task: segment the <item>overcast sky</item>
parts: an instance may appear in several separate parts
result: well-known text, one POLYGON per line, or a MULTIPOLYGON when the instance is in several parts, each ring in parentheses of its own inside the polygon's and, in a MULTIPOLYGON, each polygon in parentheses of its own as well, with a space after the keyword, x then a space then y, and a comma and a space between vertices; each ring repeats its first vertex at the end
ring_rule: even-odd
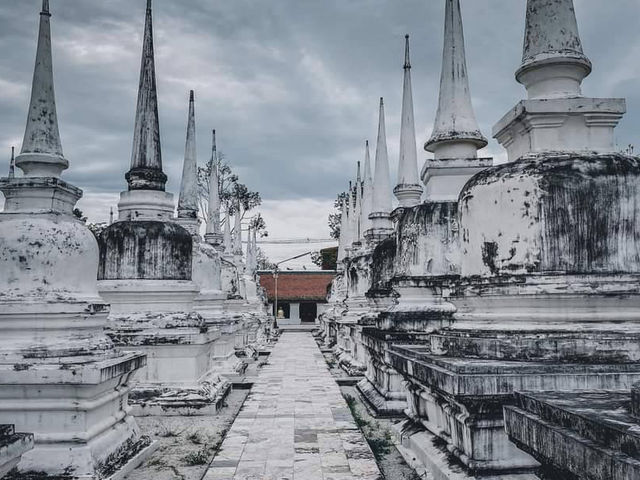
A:
MULTIPOLYGON (((272 237, 327 237, 326 217, 337 192, 344 190, 350 176, 355 174, 355 162, 363 157, 363 140, 375 141, 378 97, 385 96, 388 139, 393 183, 398 155, 404 33, 410 33, 417 142, 420 147, 429 136, 436 109, 441 58, 444 0, 154 0, 155 44, 164 168, 169 177, 168 190, 177 193, 184 149, 188 90, 195 89, 199 161, 205 162, 209 154, 210 128, 217 128, 219 148, 248 187, 260 191, 264 200, 263 211, 272 237)), ((51 0, 54 65, 59 120, 64 152, 71 165, 64 177, 85 190, 80 206, 92 221, 104 221, 125 185, 124 174, 129 167, 144 18, 145 0, 51 0)), ((474 107, 483 133, 490 138, 492 125, 525 94, 513 75, 520 61, 526 0, 462 0, 468 63, 474 107)), ((616 139, 621 149, 629 143, 639 144, 640 106, 640 0, 575 0, 583 48, 594 64, 594 72, 584 83, 585 95, 626 97, 629 112, 618 127, 616 139)), ((35 51, 40 0, 0 0, 0 153, 0 164, 4 175, 11 145, 20 147, 24 130, 35 51)), ((505 153, 493 139, 483 154, 504 161, 505 153)))

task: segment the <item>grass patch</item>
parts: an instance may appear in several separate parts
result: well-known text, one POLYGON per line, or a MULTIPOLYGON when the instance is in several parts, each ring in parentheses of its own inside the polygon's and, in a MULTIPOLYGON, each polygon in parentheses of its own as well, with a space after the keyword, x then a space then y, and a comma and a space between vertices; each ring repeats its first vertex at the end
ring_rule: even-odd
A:
POLYGON ((382 428, 378 422, 374 421, 369 421, 363 417, 358 406, 359 402, 354 396, 347 394, 343 395, 356 424, 358 425, 369 445, 375 457, 378 461, 391 452, 393 445, 391 434, 388 429, 382 428))
POLYGON ((195 466, 208 464, 210 454, 208 448, 205 447, 198 451, 190 453, 183 457, 183 461, 186 465, 191 466, 195 466))
POLYGON ((364 431, 364 427, 369 427, 371 426, 369 422, 363 418, 357 406, 358 402, 356 398, 349 394, 345 394, 344 397, 351 413, 358 427, 364 431))
POLYGON ((200 445, 204 443, 202 440, 201 436, 196 432, 193 432, 187 436, 187 439, 192 443, 198 445, 200 445))

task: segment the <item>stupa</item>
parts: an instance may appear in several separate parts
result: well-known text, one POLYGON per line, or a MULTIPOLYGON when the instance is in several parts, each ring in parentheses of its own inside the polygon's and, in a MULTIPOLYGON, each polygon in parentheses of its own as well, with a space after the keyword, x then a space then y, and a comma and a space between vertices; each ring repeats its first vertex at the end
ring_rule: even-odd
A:
MULTIPOLYGON (((401 416, 408 405, 402 376, 390 365, 389 348, 393 343, 418 344, 425 342, 434 330, 450 324, 456 307, 446 299, 460 273, 460 246, 458 236, 458 196, 463 185, 475 174, 493 163, 489 158, 478 158, 476 151, 487 144, 479 129, 472 106, 466 62, 460 3, 447 1, 445 5, 444 40, 439 102, 433 131, 424 149, 434 154, 434 159, 425 160, 422 177, 426 190, 426 202, 410 207, 404 206, 394 211, 396 226, 393 246, 379 251, 378 269, 388 267, 391 271, 381 276, 390 280, 381 286, 381 293, 389 289, 395 302, 378 316, 375 326, 363 330, 364 341, 368 347, 369 361, 366 379, 359 383, 358 387, 375 411, 381 415, 401 416)), ((408 173, 417 170, 416 142, 413 116, 408 35, 406 41, 402 116, 401 151, 405 157, 401 165, 408 173)))
MULTIPOLYGON (((214 342, 220 335, 218 331, 208 327, 201 315, 194 311, 194 301, 200 290, 192 278, 193 240, 192 233, 175 222, 173 215, 173 196, 164 190, 167 178, 162 169, 161 151, 154 58, 151 0, 147 4, 140 80, 136 113, 131 168, 125 176, 129 189, 121 193, 118 208, 119 219, 100 234, 100 261, 98 274, 100 294, 111 304, 108 331, 110 336, 123 351, 142 351, 148 354, 148 365, 142 370, 131 398, 136 415, 204 414, 215 410, 221 405, 225 392, 225 382, 212 369, 211 358, 214 342)), ((183 194, 178 207, 182 220, 192 231, 198 223, 192 212, 193 199, 183 194)), ((194 170, 194 145, 187 141, 187 171, 194 170)), ((191 179, 185 178, 188 187, 191 179)))
MULTIPOLYGON (((456 307, 453 325, 430 335, 427 345, 391 347, 391 365, 408 380, 410 411, 413 421, 404 435, 405 445, 442 478, 476 478, 480 476, 534 478, 540 463, 529 454, 535 449, 536 438, 518 436, 534 402, 551 412, 555 399, 537 392, 551 391, 588 399, 587 390, 629 390, 640 377, 637 360, 640 290, 639 285, 640 254, 636 206, 640 197, 638 158, 616 153, 612 132, 625 111, 624 99, 595 99, 582 96, 581 81, 591 72, 591 64, 582 51, 572 0, 528 0, 523 59, 515 78, 527 88, 528 99, 521 101, 494 126, 494 136, 507 150, 510 162, 478 173, 465 184, 459 196, 460 279, 448 298, 456 307), (526 450, 518 449, 506 435, 503 407, 516 403, 528 402, 518 415, 509 415, 510 432, 526 450), (464 475, 452 469, 443 448, 464 466, 464 475)), ((555 450, 560 454, 571 446, 558 440, 555 450)), ((556 411, 569 424, 574 413, 556 411)))
MULTIPOLYGON (((95 238, 83 222, 73 216, 72 211, 83 192, 61 178, 61 173, 70 166, 64 155, 59 134, 54 89, 50 24, 51 15, 48 0, 43 0, 34 73, 26 128, 21 153, 15 159, 15 166, 22 170, 24 176, 0 179, 0 187, 5 197, 5 207, 0 217, 0 424, 13 424, 18 432, 33 432, 33 450, 25 451, 12 475, 23 479, 36 471, 54 477, 98 479, 133 468, 153 450, 150 438, 141 435, 134 418, 128 413, 127 400, 134 373, 145 366, 146 359, 143 353, 118 351, 104 332, 109 308, 98 294, 96 275, 98 267, 98 246, 95 238)), ((20 443, 0 447, 1 457, 8 453, 4 448, 21 448, 20 443)))

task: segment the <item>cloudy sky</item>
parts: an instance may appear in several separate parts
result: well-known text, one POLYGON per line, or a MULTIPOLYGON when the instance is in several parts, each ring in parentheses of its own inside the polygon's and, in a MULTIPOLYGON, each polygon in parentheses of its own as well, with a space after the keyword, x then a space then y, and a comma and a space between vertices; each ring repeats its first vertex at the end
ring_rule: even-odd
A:
MULTIPOLYGON (((177 192, 184 146, 188 90, 195 89, 199 159, 204 163, 209 153, 210 128, 218 130, 218 145, 245 183, 263 194, 262 208, 272 237, 327 237, 326 217, 336 193, 344 189, 350 177, 355 174, 355 162, 363 157, 363 140, 375 141, 378 97, 385 96, 391 171, 395 173, 398 150, 404 33, 410 33, 417 139, 420 146, 429 135, 436 108, 442 43, 444 0, 154 0, 155 40, 164 167, 169 177, 168 191, 177 192)), ((129 165, 144 16, 144 0, 51 0, 55 76, 59 119, 64 151, 72 166, 64 176, 86 192, 79 205, 93 221, 104 221, 125 185, 123 176, 129 165)), ((616 132, 620 149, 630 143, 640 144, 640 35, 636 24, 640 14, 640 0, 575 0, 583 47, 595 66, 583 86, 586 95, 627 97, 628 112, 616 132)), ((490 137, 492 125, 525 94, 512 77, 520 58, 526 0, 462 0, 471 88, 476 113, 485 136, 490 137)), ((0 153, 0 167, 5 170, 11 145, 21 146, 33 65, 40 0, 0 0, 0 153)), ((504 152, 493 139, 483 154, 504 161, 504 152)))

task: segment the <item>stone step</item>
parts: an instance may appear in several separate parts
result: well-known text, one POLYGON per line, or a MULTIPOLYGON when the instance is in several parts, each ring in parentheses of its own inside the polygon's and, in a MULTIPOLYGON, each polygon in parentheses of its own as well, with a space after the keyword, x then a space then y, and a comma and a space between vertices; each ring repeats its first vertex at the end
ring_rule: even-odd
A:
POLYGON ((574 392, 516 393, 516 407, 552 425, 557 425, 570 430, 582 438, 602 445, 613 450, 619 451, 640 461, 640 423, 631 413, 631 394, 627 391, 583 391, 574 392))
POLYGON ((528 361, 543 361, 569 363, 585 362, 590 363, 628 363, 640 361, 640 334, 634 333, 589 332, 555 332, 551 331, 533 332, 463 330, 449 331, 445 330, 430 336, 431 351, 436 355, 503 360, 528 361))
POLYGON ((597 391, 599 392, 548 392, 533 394, 527 393, 517 394, 517 405, 504 407, 505 429, 510 438, 518 447, 532 455, 547 467, 553 469, 553 478, 588 478, 594 480, 633 479, 640 478, 640 464, 639 435, 640 427, 628 413, 630 393, 597 391))
POLYGON ((498 405, 505 401, 504 396, 510 396, 516 391, 594 390, 599 389, 616 390, 627 389, 634 383, 640 381, 640 365, 627 363, 614 364, 560 363, 533 361, 514 361, 442 356, 432 354, 427 347, 416 345, 393 345, 390 350, 391 366, 401 374, 447 394, 459 397, 478 398, 488 396, 493 400, 484 397, 483 402, 489 403, 493 401, 498 405))
POLYGON ((15 429, 13 425, 0 425, 0 479, 14 468, 18 463, 22 455, 33 448, 34 439, 32 434, 22 433, 15 433, 15 429))

